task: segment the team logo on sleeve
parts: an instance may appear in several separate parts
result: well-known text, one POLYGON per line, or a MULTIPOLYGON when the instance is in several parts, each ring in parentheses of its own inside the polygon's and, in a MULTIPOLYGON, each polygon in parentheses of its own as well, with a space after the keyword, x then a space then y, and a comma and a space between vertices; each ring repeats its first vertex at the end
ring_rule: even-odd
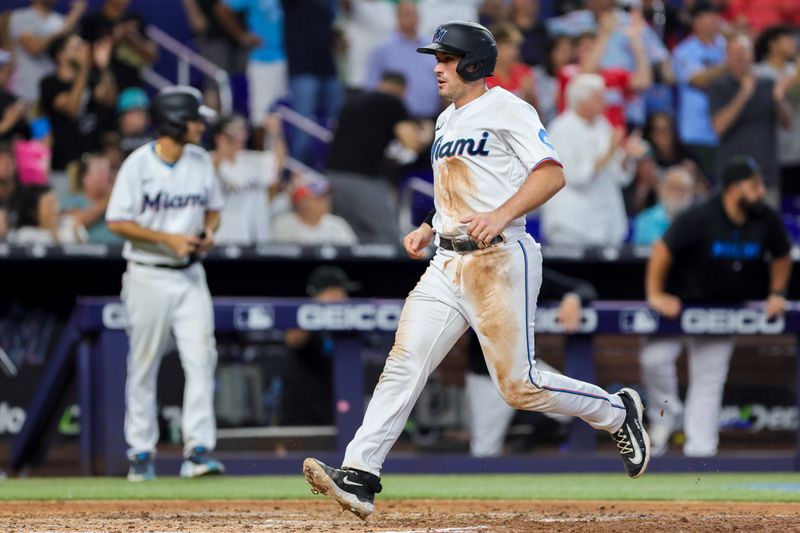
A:
POLYGON ((436 43, 440 43, 444 37, 448 30, 440 26, 436 31, 433 38, 433 42, 436 43))
POLYGON ((546 131, 544 128, 541 128, 539 132, 538 136, 541 142, 552 150, 554 150, 554 148, 546 131))

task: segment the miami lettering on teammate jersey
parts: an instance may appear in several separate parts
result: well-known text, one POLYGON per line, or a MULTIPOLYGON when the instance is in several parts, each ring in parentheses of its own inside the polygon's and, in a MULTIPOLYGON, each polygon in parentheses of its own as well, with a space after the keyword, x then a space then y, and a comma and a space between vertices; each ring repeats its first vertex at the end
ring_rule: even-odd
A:
POLYGON ((485 147, 490 135, 488 131, 484 131, 481 135, 480 141, 470 138, 460 138, 443 144, 444 136, 441 136, 436 139, 432 147, 431 154, 432 163, 445 157, 464 155, 465 151, 468 155, 475 156, 488 156, 489 152, 485 147))
POLYGON ((153 198, 145 192, 141 212, 150 209, 156 211, 163 209, 183 208, 193 206, 208 207, 208 195, 204 193, 197 194, 175 195, 170 196, 167 192, 159 191, 153 198))

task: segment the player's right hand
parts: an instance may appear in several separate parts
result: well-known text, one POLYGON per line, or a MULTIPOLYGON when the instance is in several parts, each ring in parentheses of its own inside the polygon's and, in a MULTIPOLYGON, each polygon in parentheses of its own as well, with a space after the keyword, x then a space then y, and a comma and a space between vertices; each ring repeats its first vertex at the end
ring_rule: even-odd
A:
POLYGON ((200 239, 193 235, 183 234, 168 234, 165 239, 165 243, 178 258, 183 258, 195 251, 200 244, 200 239))
POLYGON ((426 256, 425 249, 430 243, 433 237, 433 229, 427 223, 423 223, 421 226, 407 234, 403 240, 404 247, 408 255, 413 259, 424 259, 426 256))
POLYGON ((668 318, 673 319, 677 318, 680 314, 682 306, 681 300, 676 296, 666 293, 661 293, 648 297, 648 305, 660 314, 668 318))

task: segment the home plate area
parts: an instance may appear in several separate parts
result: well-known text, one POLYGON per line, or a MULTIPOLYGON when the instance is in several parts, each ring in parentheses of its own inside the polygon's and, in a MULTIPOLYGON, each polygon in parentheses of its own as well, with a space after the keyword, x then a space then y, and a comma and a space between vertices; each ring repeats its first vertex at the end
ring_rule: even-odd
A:
POLYGON ((180 532, 197 531, 220 532, 368 532, 381 533, 536 532, 540 531, 561 532, 595 531, 599 532, 708 531, 800 531, 800 504, 784 503, 572 501, 568 502, 489 500, 379 500, 375 513, 363 522, 349 513, 341 512, 337 504, 330 501, 280 500, 147 501, 78 501, 4 502, 0 508, 0 530, 7 532, 180 532))

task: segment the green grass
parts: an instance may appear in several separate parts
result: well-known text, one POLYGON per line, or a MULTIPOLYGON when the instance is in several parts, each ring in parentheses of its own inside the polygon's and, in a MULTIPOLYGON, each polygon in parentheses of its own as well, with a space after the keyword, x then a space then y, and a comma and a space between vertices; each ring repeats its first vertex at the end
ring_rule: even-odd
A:
MULTIPOLYGON (((638 480, 630 480, 621 474, 503 475, 453 475, 441 476, 385 475, 384 490, 379 498, 394 499, 404 498, 465 499, 520 499, 543 500, 576 499, 607 500, 675 500, 800 502, 800 475, 789 473, 774 474, 649 474, 638 480)), ((313 497, 301 476, 243 477, 229 477, 192 480, 164 477, 148 483, 132 484, 121 478, 57 478, 11 479, 0 482, 0 500, 93 500, 116 499, 281 499, 313 497)))

